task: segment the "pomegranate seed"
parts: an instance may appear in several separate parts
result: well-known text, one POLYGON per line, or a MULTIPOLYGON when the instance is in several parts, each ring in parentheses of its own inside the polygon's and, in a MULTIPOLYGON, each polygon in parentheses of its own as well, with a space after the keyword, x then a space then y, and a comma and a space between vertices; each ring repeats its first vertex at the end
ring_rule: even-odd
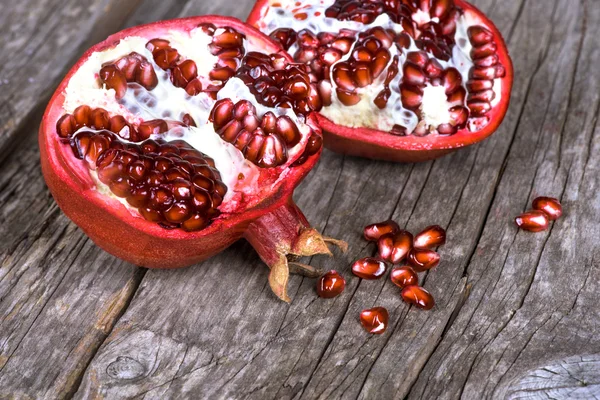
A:
POLYGON ((373 334, 380 334, 384 333, 387 328, 389 317, 388 312, 385 308, 381 307, 374 307, 374 308, 363 310, 360 315, 360 319, 363 326, 366 331, 373 334))
POLYGON ((446 243, 446 232, 443 228, 438 225, 433 225, 427 227, 421 232, 415 236, 413 244, 415 248, 423 248, 430 249, 435 248, 446 243))
POLYGON ((344 89, 337 88, 336 91, 338 98, 343 104, 347 106, 351 106, 356 104, 360 102, 360 97, 356 92, 343 90, 344 89))
POLYGON ((399 225, 395 222, 391 220, 381 222, 372 224, 365 227, 363 232, 364 238, 368 241, 378 241, 381 236, 388 234, 395 234, 400 231, 399 225))
POLYGON ((414 285, 412 286, 408 286, 403 289, 401 293, 402 298, 405 302, 425 310, 429 310, 433 308, 435 304, 434 298, 428 291, 423 288, 419 286, 414 285))
POLYGON ((299 130, 290 117, 284 115, 279 117, 276 121, 276 125, 275 129, 276 133, 280 135, 290 147, 295 146, 302 138, 301 134, 299 130))
POLYGON ((212 43, 217 46, 228 49, 231 48, 242 47, 243 43, 244 35, 236 31, 231 28, 225 28, 225 32, 224 32, 219 35, 213 37, 212 43))
POLYGON ((468 101, 468 103, 467 104, 471 114, 474 116, 483 116, 487 114, 492 108, 490 103, 489 102, 477 101, 468 101))
POLYGON ((70 114, 64 114, 58 121, 56 127, 57 132, 60 137, 66 138, 70 136, 75 132, 76 128, 75 129, 76 122, 74 117, 70 114))
POLYGON ((472 26, 468 28, 467 33, 472 45, 476 47, 481 46, 493 41, 493 36, 491 32, 485 28, 481 26, 472 26))
POLYGON ((353 274, 363 279, 367 280, 371 280, 378 279, 384 275, 386 270, 386 265, 384 262, 374 258, 367 257, 357 261, 353 264, 352 269, 353 274))
POLYGON ((408 84, 419 86, 424 86, 426 81, 426 77, 421 68, 417 65, 411 62, 405 62, 403 69, 404 74, 403 78, 403 82, 405 82, 408 84))
POLYGON ((410 85, 404 83, 400 86, 401 100, 402 104, 408 109, 413 110, 413 111, 418 110, 422 103, 423 93, 420 88, 410 85))
POLYGON ((435 267, 439 264, 440 258, 439 254, 432 250, 426 249, 417 248, 413 248, 408 255, 407 259, 409 263, 413 268, 417 272, 423 272, 431 269, 435 267))
POLYGON ((515 222, 519 228, 527 231, 534 232, 539 232, 543 231, 547 229, 549 225, 549 217, 545 212, 537 210, 533 210, 522 214, 520 216, 516 217, 515 222))
POLYGON ((402 267, 394 268, 390 274, 391 281, 396 285, 401 288, 414 285, 418 285, 418 276, 414 269, 409 266, 404 266, 402 267))
POLYGON ((477 92, 485 90, 492 89, 493 87, 493 81, 491 80, 469 80, 466 85, 469 92, 477 92))
POLYGON ((562 216, 562 206, 559 200, 555 198, 547 197, 537 197, 533 202, 533 209, 536 210, 542 211, 547 214, 549 220, 556 220, 562 216))
POLYGON ((364 63, 357 63, 354 69, 354 81, 357 83, 358 87, 365 87, 369 85, 373 82, 373 78, 371 75, 371 71, 368 65, 364 63))
POLYGON ((332 298, 337 296, 342 293, 345 287, 346 283, 343 277, 335 270, 331 270, 325 274, 318 280, 317 285, 317 293, 319 297, 324 298, 332 298))
POLYGON ((381 236, 378 242, 378 246, 379 254, 381 258, 394 264, 400 263, 409 253, 412 247, 413 237, 411 233, 405 230, 401 230, 394 234, 388 234, 381 236))
POLYGON ((482 102, 489 103, 493 101, 495 97, 495 93, 493 90, 489 89, 490 90, 486 90, 478 92, 473 92, 469 93, 468 100, 472 102, 482 102))
POLYGON ((389 87, 384 87, 384 88, 376 97, 373 101, 376 106, 381 109, 384 109, 387 105, 387 103, 392 93, 389 87))
POLYGON ((446 94, 454 92, 457 88, 461 87, 462 81, 462 77, 460 73, 457 69, 453 68, 449 68, 443 72, 442 77, 443 84, 446 90, 446 94))
POLYGON ((380 75, 391 60, 391 56, 388 50, 384 48, 381 48, 375 53, 373 62, 371 64, 371 71, 373 79, 376 79, 380 75))

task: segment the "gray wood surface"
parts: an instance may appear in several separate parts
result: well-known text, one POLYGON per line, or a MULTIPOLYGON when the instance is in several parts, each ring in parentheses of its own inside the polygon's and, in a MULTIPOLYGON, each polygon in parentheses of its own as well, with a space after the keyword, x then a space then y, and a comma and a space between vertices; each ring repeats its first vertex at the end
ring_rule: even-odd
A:
POLYGON ((424 286, 434 294, 438 305, 431 312, 420 312, 401 303, 397 288, 387 280, 367 282, 349 278, 346 291, 335 300, 321 300, 314 293, 315 280, 294 276, 290 282, 291 306, 279 301, 268 291, 267 269, 244 241, 200 265, 177 271, 144 270, 115 259, 99 249, 61 213, 50 196, 40 173, 36 135, 43 107, 57 82, 86 46, 123 27, 176 16, 217 13, 245 18, 253 1, 203 1, 26 0, 10 3, 0 18, 0 194, 0 398, 286 398, 535 399, 600 398, 600 311, 598 307, 600 270, 600 129, 597 125, 600 106, 600 2, 596 0, 474 0, 494 20, 507 39, 516 68, 515 87, 510 112, 498 132, 487 141, 434 162, 406 165, 370 161, 324 152, 322 159, 294 196, 314 226, 327 235, 348 241, 351 250, 332 259, 317 257, 309 261, 315 266, 340 270, 348 277, 352 261, 376 250, 361 239, 360 230, 367 223, 391 217, 414 232, 434 222, 447 228, 448 242, 441 250, 442 264, 427 275, 424 286), (566 215, 543 234, 520 233, 510 221, 539 194, 561 197, 566 215), (389 309, 392 327, 382 336, 366 335, 358 322, 359 311, 377 304, 389 309))

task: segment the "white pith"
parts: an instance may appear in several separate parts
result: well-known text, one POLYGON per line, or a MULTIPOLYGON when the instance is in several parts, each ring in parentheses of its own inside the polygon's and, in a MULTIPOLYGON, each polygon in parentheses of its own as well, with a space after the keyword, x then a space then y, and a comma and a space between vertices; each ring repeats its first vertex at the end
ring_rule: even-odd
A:
MULTIPOLYGON (((402 67, 408 52, 419 51, 411 37, 411 46, 400 55, 400 70, 390 85, 392 93, 385 109, 381 110, 372 102, 382 89, 387 68, 371 86, 356 89, 361 99, 355 106, 345 106, 337 98, 335 86, 332 79, 332 104, 323 108, 320 113, 337 124, 350 127, 363 127, 385 131, 390 131, 395 124, 405 127, 410 134, 416 127, 419 119, 415 113, 403 107, 400 99, 399 84, 403 76, 402 67)), ((301 0, 299 7, 296 0, 269 0, 269 4, 279 3, 282 7, 265 7, 258 28, 267 34, 278 28, 287 27, 296 30, 309 29, 313 32, 338 32, 342 29, 364 31, 376 26, 403 32, 402 26, 391 21, 387 14, 382 14, 371 24, 367 25, 352 21, 340 21, 334 18, 325 18, 325 12, 336 0, 301 0), (305 20, 299 20, 293 17, 300 8, 309 17, 305 20)), ((472 46, 468 38, 467 31, 470 26, 482 24, 476 15, 466 11, 458 20, 452 57, 448 62, 437 59, 444 69, 454 67, 459 71, 463 79, 462 84, 466 90, 466 84, 469 79, 469 72, 473 64, 470 54, 472 46)), ((447 109, 437 113, 433 112, 434 104, 424 104, 430 99, 438 104, 442 104, 433 96, 424 97, 420 115, 430 127, 435 128, 443 123, 450 123, 450 115, 447 109)), ((439 22, 436 18, 430 18, 430 14, 420 10, 412 15, 413 20, 420 25, 430 21, 439 22)), ((502 83, 501 79, 495 79, 493 89, 496 95, 491 104, 494 108, 501 101, 502 83)), ((480 120, 477 125, 469 124, 471 130, 481 129, 480 120)), ((392 57, 398 53, 396 46, 392 46, 390 50, 392 57)), ((295 44, 288 52, 293 55, 298 48, 295 44)), ((348 59, 352 51, 350 51, 340 62, 348 59)), ((429 58, 435 58, 432 53, 428 53, 429 58)))
MULTIPOLYGON (((154 63, 152 54, 145 46, 149 40, 158 37, 168 40, 183 58, 193 60, 197 65, 199 77, 205 77, 206 81, 218 58, 210 53, 208 46, 213 38, 198 28, 188 32, 171 31, 152 37, 133 36, 122 39, 114 47, 98 52, 94 52, 72 76, 65 90, 64 113, 71 113, 81 105, 105 109, 111 115, 121 115, 129 122, 136 125, 144 121, 155 119, 182 121, 184 114, 190 114, 198 127, 175 127, 163 135, 152 137, 169 141, 182 139, 198 150, 214 159, 216 168, 220 171, 222 181, 228 188, 225 198, 219 209, 224 213, 236 211, 244 194, 260 194, 257 183, 261 168, 246 160, 240 150, 224 140, 214 131, 212 123, 207 120, 215 102, 205 92, 191 97, 183 89, 174 86, 170 80, 170 73, 163 70, 154 63), (115 90, 104 88, 99 79, 99 71, 104 63, 114 61, 135 51, 143 56, 151 63, 158 78, 158 85, 150 91, 134 83, 130 83, 125 96, 119 102, 115 97, 115 90)), ((287 115, 295 122, 304 134, 301 143, 288 150, 288 163, 292 162, 304 150, 310 128, 300 121, 292 109, 269 108, 259 104, 246 85, 239 78, 231 78, 218 94, 218 98, 230 98, 235 103, 243 98, 249 100, 257 107, 257 113, 260 117, 270 110, 277 116, 287 115)), ((100 193, 117 200, 136 214, 136 209, 130 206, 125 199, 115 196, 106 185, 99 181, 95 171, 90 171, 90 175, 100 193)), ((246 40, 244 44, 247 52, 261 50, 246 40)), ((220 34, 220 28, 215 34, 220 34)))

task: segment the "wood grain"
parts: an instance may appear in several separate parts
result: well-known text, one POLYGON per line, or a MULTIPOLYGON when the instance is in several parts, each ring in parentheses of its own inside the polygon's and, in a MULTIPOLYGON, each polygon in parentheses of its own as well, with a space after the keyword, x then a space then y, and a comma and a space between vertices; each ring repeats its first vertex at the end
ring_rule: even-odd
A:
MULTIPOLYGON (((179 271, 146 271, 118 261, 95 247, 55 206, 42 181, 34 138, 39 113, 20 129, 27 116, 11 121, 12 131, 0 138, 22 136, 24 140, 0 166, 1 247, 0 251, 0 397, 37 398, 277 398, 373 398, 472 399, 600 397, 597 369, 600 344, 595 332, 600 322, 598 302, 600 219, 600 130, 597 125, 600 105, 600 48, 600 9, 593 0, 479 0, 474 2, 496 22, 508 41, 517 74, 510 111, 498 132, 487 141, 431 163, 403 165, 346 157, 325 151, 320 162, 294 196, 312 224, 327 235, 349 241, 350 252, 331 258, 316 257, 306 261, 325 270, 335 268, 349 278, 351 262, 376 251, 359 235, 362 225, 391 217, 413 232, 433 223, 447 227, 448 243, 440 249, 442 264, 425 277, 425 287, 433 293, 438 304, 432 312, 421 312, 402 304, 396 287, 389 282, 349 279, 346 291, 333 301, 315 297, 314 280, 295 276, 290 281, 291 306, 280 302, 271 294, 266 280, 268 271, 245 241, 199 265, 179 271), (511 219, 526 209, 536 195, 561 197, 566 215, 543 234, 518 232, 511 219), (366 336, 357 320, 360 310, 376 305, 388 307, 392 326, 383 336, 366 336)), ((184 15, 216 13, 245 17, 253 1, 203 2, 143 0, 123 26, 184 15)), ((28 115, 43 105, 44 96, 28 97, 20 95, 28 115)), ((77 13, 79 28, 98 16, 77 13)), ((62 8, 55 6, 49 15, 62 19, 62 8)), ((73 34, 71 26, 62 33, 63 40, 73 34)), ((11 82, 9 92, 16 93, 18 86, 11 82)), ((50 93, 48 84, 37 91, 50 93)), ((38 59, 30 62, 41 71, 38 59)), ((63 59, 61 75, 69 61, 63 59)))

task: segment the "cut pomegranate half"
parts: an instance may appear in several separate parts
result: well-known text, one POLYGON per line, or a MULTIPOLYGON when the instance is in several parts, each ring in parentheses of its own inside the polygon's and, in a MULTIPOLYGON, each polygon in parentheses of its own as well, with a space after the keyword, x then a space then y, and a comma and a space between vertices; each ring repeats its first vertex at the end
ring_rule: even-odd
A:
POLYGON ((330 253, 326 243, 345 244, 322 236, 312 228, 291 199, 293 190, 316 163, 321 152, 322 137, 313 112, 315 97, 311 87, 303 84, 310 81, 304 65, 295 63, 268 37, 236 19, 214 16, 204 16, 159 22, 124 30, 88 50, 59 85, 45 112, 39 134, 42 170, 47 183, 60 208, 100 247, 129 262, 152 268, 173 268, 191 265, 218 253, 243 236, 248 240, 271 269, 269 280, 273 291, 283 300, 289 301, 286 290, 289 270, 318 277, 321 272, 307 265, 288 262, 298 257, 330 253))
POLYGON ((305 63, 311 70, 311 84, 317 87, 322 97, 322 107, 317 119, 324 132, 325 146, 336 152, 377 159, 410 162, 434 159, 459 148, 479 142, 489 136, 498 128, 506 113, 509 103, 513 77, 512 63, 502 36, 490 20, 479 10, 463 0, 372 0, 366 1, 336 0, 258 0, 247 21, 271 36, 299 62, 305 63))

